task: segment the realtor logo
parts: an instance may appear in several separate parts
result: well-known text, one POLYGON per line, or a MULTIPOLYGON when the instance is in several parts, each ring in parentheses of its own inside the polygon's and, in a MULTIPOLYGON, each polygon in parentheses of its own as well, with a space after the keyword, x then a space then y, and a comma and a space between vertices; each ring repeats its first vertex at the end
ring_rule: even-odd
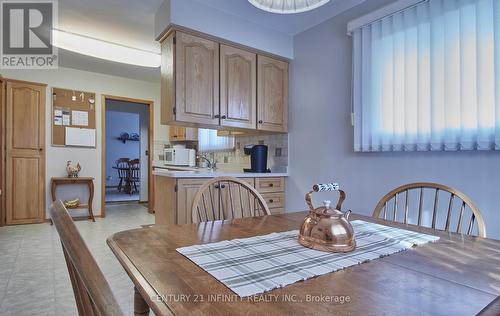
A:
POLYGON ((53 46, 51 30, 55 28, 55 22, 57 19, 57 2, 49 0, 41 1, 8 1, 4 0, 0 2, 1 6, 2 28, 1 53, 0 68, 21 69, 46 69, 57 68, 57 48, 53 46))

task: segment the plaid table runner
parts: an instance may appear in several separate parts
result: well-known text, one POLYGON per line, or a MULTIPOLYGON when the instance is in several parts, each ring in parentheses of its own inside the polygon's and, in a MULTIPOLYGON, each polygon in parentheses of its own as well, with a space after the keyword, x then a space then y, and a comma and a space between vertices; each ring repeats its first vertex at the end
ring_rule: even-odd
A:
POLYGON ((297 240, 298 230, 271 234, 241 239, 228 240, 214 243, 178 248, 177 251, 185 256, 225 285, 241 297, 258 294, 304 280, 402 251, 415 246, 438 240, 438 237, 367 222, 359 220, 351 221, 356 233, 357 246, 355 251, 348 253, 328 253, 307 248, 300 245, 297 240))

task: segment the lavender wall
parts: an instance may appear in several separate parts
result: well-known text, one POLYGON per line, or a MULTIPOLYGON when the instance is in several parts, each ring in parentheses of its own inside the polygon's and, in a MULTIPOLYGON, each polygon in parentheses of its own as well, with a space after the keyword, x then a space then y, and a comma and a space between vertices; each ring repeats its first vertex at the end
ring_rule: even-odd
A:
MULTIPOLYGON (((346 22, 364 12, 354 9, 297 35, 294 39, 294 59, 291 65, 290 85, 289 150, 289 166, 290 176, 287 180, 287 211, 305 210, 304 194, 315 182, 339 181, 348 194, 345 206, 355 212, 369 215, 380 198, 391 189, 405 183, 421 181, 439 182, 456 188, 467 194, 479 206, 486 222, 488 238, 500 239, 500 152, 442 152, 400 153, 353 153, 353 129, 350 122, 351 47, 350 39, 346 34, 346 22)), ((318 196, 318 201, 326 196, 318 196)))

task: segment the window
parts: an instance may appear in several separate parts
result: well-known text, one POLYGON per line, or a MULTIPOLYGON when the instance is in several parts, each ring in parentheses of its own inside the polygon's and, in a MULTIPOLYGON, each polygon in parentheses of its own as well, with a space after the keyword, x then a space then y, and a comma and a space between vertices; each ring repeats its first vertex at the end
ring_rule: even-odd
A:
POLYGON ((355 134, 354 151, 500 150, 500 0, 465 0, 461 1, 439 0, 428 0, 359 28, 353 31, 353 105, 355 134))
POLYGON ((198 128, 198 151, 203 153, 203 152, 228 151, 233 150, 235 145, 234 136, 217 136, 217 130, 204 129, 198 128))

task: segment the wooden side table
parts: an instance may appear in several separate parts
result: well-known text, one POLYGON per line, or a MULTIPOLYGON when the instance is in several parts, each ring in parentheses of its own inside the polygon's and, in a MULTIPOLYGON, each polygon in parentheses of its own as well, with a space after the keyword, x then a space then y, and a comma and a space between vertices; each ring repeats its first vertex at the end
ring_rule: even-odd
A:
POLYGON ((76 178, 62 177, 52 177, 51 180, 51 193, 53 203, 57 200, 56 196, 56 192, 57 186, 62 185, 88 185, 89 195, 87 204, 81 204, 77 207, 71 209, 87 209, 89 214, 88 218, 95 222, 95 220, 92 209, 92 205, 94 193, 94 186, 93 182, 94 178, 92 177, 80 177, 76 178))

